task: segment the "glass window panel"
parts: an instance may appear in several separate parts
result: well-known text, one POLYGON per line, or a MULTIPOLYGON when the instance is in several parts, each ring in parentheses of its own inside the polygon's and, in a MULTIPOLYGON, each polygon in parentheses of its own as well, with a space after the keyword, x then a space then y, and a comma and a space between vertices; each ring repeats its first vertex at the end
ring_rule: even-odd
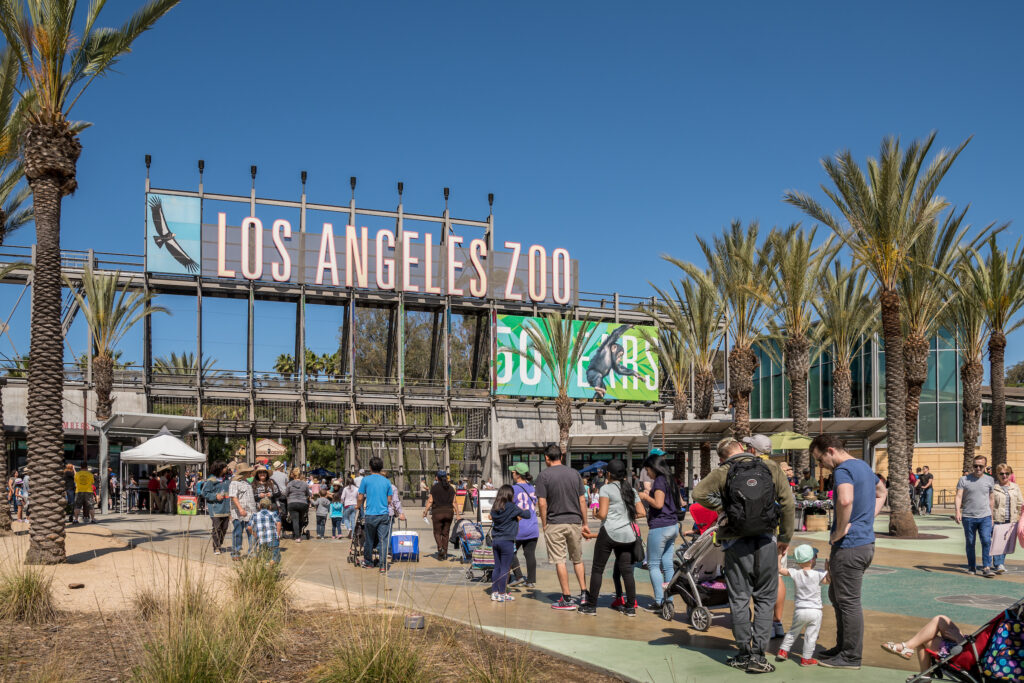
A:
POLYGON ((938 401, 943 402, 947 401, 954 402, 957 400, 957 353, 954 351, 940 351, 938 354, 938 401))
POLYGON ((813 366, 810 370, 809 377, 808 406, 808 414, 812 417, 820 416, 820 370, 817 366, 813 366))
POLYGON ((922 403, 920 407, 919 416, 918 443, 934 443, 938 441, 937 406, 935 403, 929 404, 922 403))
POLYGON ((772 377, 772 418, 783 418, 783 406, 782 387, 783 389, 782 377, 779 373, 772 377))
POLYGON ((762 380, 755 378, 753 391, 751 392, 750 408, 751 419, 760 419, 760 395, 762 380))
POLYGON ((791 388, 791 384, 788 377, 783 374, 783 417, 791 416, 789 398, 790 400, 791 388))
POLYGON ((879 352, 878 357, 878 378, 879 384, 880 400, 884 402, 884 394, 886 385, 885 374, 885 356, 884 352, 879 352))
POLYGON ((922 392, 920 400, 923 402, 936 402, 936 352, 929 352, 928 359, 927 378, 922 388, 922 392))
POLYGON ((940 442, 947 443, 953 443, 958 441, 958 404, 954 403, 939 404, 939 433, 938 438, 940 442))
POLYGON ((822 373, 821 394, 821 404, 822 416, 833 416, 833 405, 832 394, 833 392, 831 367, 827 367, 822 373))
POLYGON ((945 329, 939 331, 937 338, 937 349, 955 349, 955 339, 951 333, 945 329))

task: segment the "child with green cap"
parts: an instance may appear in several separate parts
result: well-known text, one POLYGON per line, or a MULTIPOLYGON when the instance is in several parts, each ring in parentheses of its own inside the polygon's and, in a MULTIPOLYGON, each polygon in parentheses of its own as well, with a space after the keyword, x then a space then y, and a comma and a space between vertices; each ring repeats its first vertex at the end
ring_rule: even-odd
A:
POLYGON ((799 568, 788 569, 780 563, 779 573, 784 576, 789 576, 795 584, 794 611, 792 626, 786 634, 776 657, 776 661, 786 661, 789 656, 789 651, 799 634, 806 628, 804 636, 803 653, 800 662, 800 666, 814 666, 818 662, 813 658, 816 641, 822 622, 821 584, 829 584, 828 563, 826 559, 825 572, 814 569, 817 553, 815 548, 807 544, 802 544, 794 550, 793 559, 799 568))

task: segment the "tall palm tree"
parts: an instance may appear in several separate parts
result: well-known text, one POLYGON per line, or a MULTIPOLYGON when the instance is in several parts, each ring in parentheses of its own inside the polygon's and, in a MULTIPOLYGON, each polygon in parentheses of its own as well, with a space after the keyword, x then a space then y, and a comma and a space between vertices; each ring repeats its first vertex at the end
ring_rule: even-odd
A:
POLYGON ((221 373, 214 369, 217 362, 215 358, 206 357, 202 363, 201 371, 198 367, 197 355, 192 352, 182 352, 179 356, 175 351, 168 356, 157 357, 154 361, 154 370, 155 374, 188 377, 195 377, 198 369, 200 370, 202 379, 216 376, 221 373))
POLYGON ((963 248, 970 251, 993 226, 989 226, 967 245, 964 240, 970 228, 964 221, 967 209, 958 212, 954 209, 950 210, 941 226, 936 221, 928 224, 911 247, 908 262, 898 279, 898 289, 903 305, 901 309, 904 333, 904 360, 906 371, 907 399, 905 417, 910 460, 911 464, 917 434, 920 396, 928 374, 928 359, 931 337, 938 333, 946 306, 953 298, 954 281, 952 275, 963 248))
POLYGON ((275 361, 274 370, 283 376, 290 378, 295 374, 296 370, 294 357, 290 354, 280 354, 275 361))
MULTIPOLYGON (((768 268, 767 253, 758 246, 759 225, 756 221, 749 223, 745 229, 740 221, 733 221, 729 228, 709 242, 698 236, 697 241, 706 259, 712 280, 717 285, 720 298, 726 311, 727 326, 734 344, 729 354, 729 377, 730 397, 734 412, 734 431, 737 437, 750 436, 749 400, 753 385, 753 375, 759 363, 753 347, 760 337, 768 311, 769 295, 767 277, 768 268)), ((691 278, 705 272, 692 264, 678 263, 691 278)))
MULTIPOLYGON (((813 246, 816 228, 806 231, 797 222, 784 230, 772 229, 765 243, 770 257, 769 273, 773 306, 777 321, 770 321, 769 326, 775 337, 781 339, 785 372, 790 384, 790 409, 794 432, 807 436, 808 431, 808 379, 813 349, 816 354, 821 346, 814 341, 813 309, 818 297, 817 283, 825 258, 833 251, 829 245, 813 246)), ((797 471, 802 472, 809 467, 808 450, 802 449, 797 452, 797 471)))
POLYGON ((597 326, 585 318, 581 321, 574 321, 571 315, 554 312, 524 322, 523 328, 528 338, 526 349, 522 350, 517 347, 508 347, 501 349, 533 362, 536 353, 541 359, 542 370, 550 374, 557 393, 555 401, 556 419, 559 430, 559 446, 563 454, 568 454, 569 431, 572 425, 572 404, 568 394, 570 380, 581 356, 586 352, 597 326))
POLYGON ((82 149, 70 117, 72 108, 96 77, 107 74, 138 38, 179 1, 155 0, 146 4, 118 29, 100 28, 95 25, 105 3, 97 0, 88 7, 80 36, 73 29, 78 0, 11 0, 0 4, 0 28, 18 63, 24 81, 26 129, 21 138, 21 156, 33 198, 36 233, 36 255, 32 302, 28 412, 28 466, 33 478, 33 520, 26 560, 28 564, 51 564, 65 561, 64 533, 62 397, 63 383, 61 318, 60 223, 62 198, 77 189, 76 165, 82 149))
MULTIPOLYGON (((834 187, 821 187, 840 213, 838 217, 807 194, 792 191, 785 194, 785 200, 832 229, 851 251, 855 263, 869 271, 877 282, 885 349, 887 448, 889 480, 895 482, 905 481, 910 467, 910 457, 905 410, 907 394, 899 280, 908 263, 915 242, 949 204, 936 194, 941 181, 968 141, 952 151, 940 150, 926 166, 926 160, 935 138, 933 132, 923 142, 914 141, 903 151, 898 139, 887 137, 882 142, 878 159, 868 158, 866 176, 848 149, 821 162, 834 187)), ((909 487, 895 485, 890 491, 890 532, 899 537, 917 537, 917 528, 911 509, 909 487)))
POLYGON ((32 220, 32 209, 27 204, 31 191, 27 184, 22 184, 24 170, 18 155, 18 146, 24 127, 23 105, 14 103, 20 72, 20 66, 13 51, 7 49, 0 58, 0 246, 8 236, 32 220))
POLYGON ((962 381, 963 469, 969 471, 974 458, 979 434, 982 414, 982 389, 984 373, 983 357, 989 334, 985 307, 987 278, 984 266, 972 251, 959 261, 956 273, 956 286, 953 291, 953 296, 945 312, 943 323, 955 335, 961 358, 960 376, 962 381))
POLYGON ((170 313, 165 307, 152 305, 152 294, 140 289, 132 290, 132 280, 118 287, 120 272, 109 274, 96 274, 88 265, 83 273, 81 293, 69 284, 90 330, 93 347, 93 371, 97 397, 96 416, 98 420, 106 420, 111 416, 113 375, 116 347, 125 334, 138 322, 157 312, 170 313))
POLYGON ((969 289, 974 291, 976 302, 984 312, 989 333, 988 344, 992 398, 991 424, 992 430, 992 467, 1006 463, 1006 412, 1004 359, 1007 335, 1024 325, 1024 318, 1017 317, 1024 305, 1024 253, 1019 239, 1011 253, 998 247, 995 235, 988 237, 989 254, 984 260, 973 250, 971 257, 973 262, 969 268, 962 269, 961 274, 969 279, 969 289))
POLYGON ((853 357, 860 351, 868 336, 874 332, 878 317, 877 307, 870 297, 866 285, 866 270, 844 268, 838 260, 832 269, 823 269, 818 281, 819 297, 815 302, 815 309, 818 315, 818 337, 823 348, 830 350, 832 363, 833 411, 835 417, 850 417, 851 407, 851 368, 853 357))

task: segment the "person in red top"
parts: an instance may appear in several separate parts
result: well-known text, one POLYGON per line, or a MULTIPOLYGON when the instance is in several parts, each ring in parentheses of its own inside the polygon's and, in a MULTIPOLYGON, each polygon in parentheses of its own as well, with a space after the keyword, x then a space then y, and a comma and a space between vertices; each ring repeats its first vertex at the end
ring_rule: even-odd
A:
POLYGON ((152 472, 149 477, 147 486, 148 492, 148 510, 150 514, 155 514, 157 511, 159 495, 159 476, 152 472))
POLYGON ((167 494, 166 492, 167 505, 166 512, 169 514, 175 514, 177 505, 178 482, 175 474, 169 472, 167 482, 167 494))

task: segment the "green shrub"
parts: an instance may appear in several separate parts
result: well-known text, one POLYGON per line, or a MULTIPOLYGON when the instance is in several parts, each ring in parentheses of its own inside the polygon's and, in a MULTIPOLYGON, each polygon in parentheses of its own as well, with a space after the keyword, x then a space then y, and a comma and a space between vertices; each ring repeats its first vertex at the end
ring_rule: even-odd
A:
POLYGON ((15 620, 33 624, 49 622, 56 614, 55 602, 52 589, 52 576, 43 569, 38 567, 14 565, 5 567, 0 572, 0 620, 15 620))

